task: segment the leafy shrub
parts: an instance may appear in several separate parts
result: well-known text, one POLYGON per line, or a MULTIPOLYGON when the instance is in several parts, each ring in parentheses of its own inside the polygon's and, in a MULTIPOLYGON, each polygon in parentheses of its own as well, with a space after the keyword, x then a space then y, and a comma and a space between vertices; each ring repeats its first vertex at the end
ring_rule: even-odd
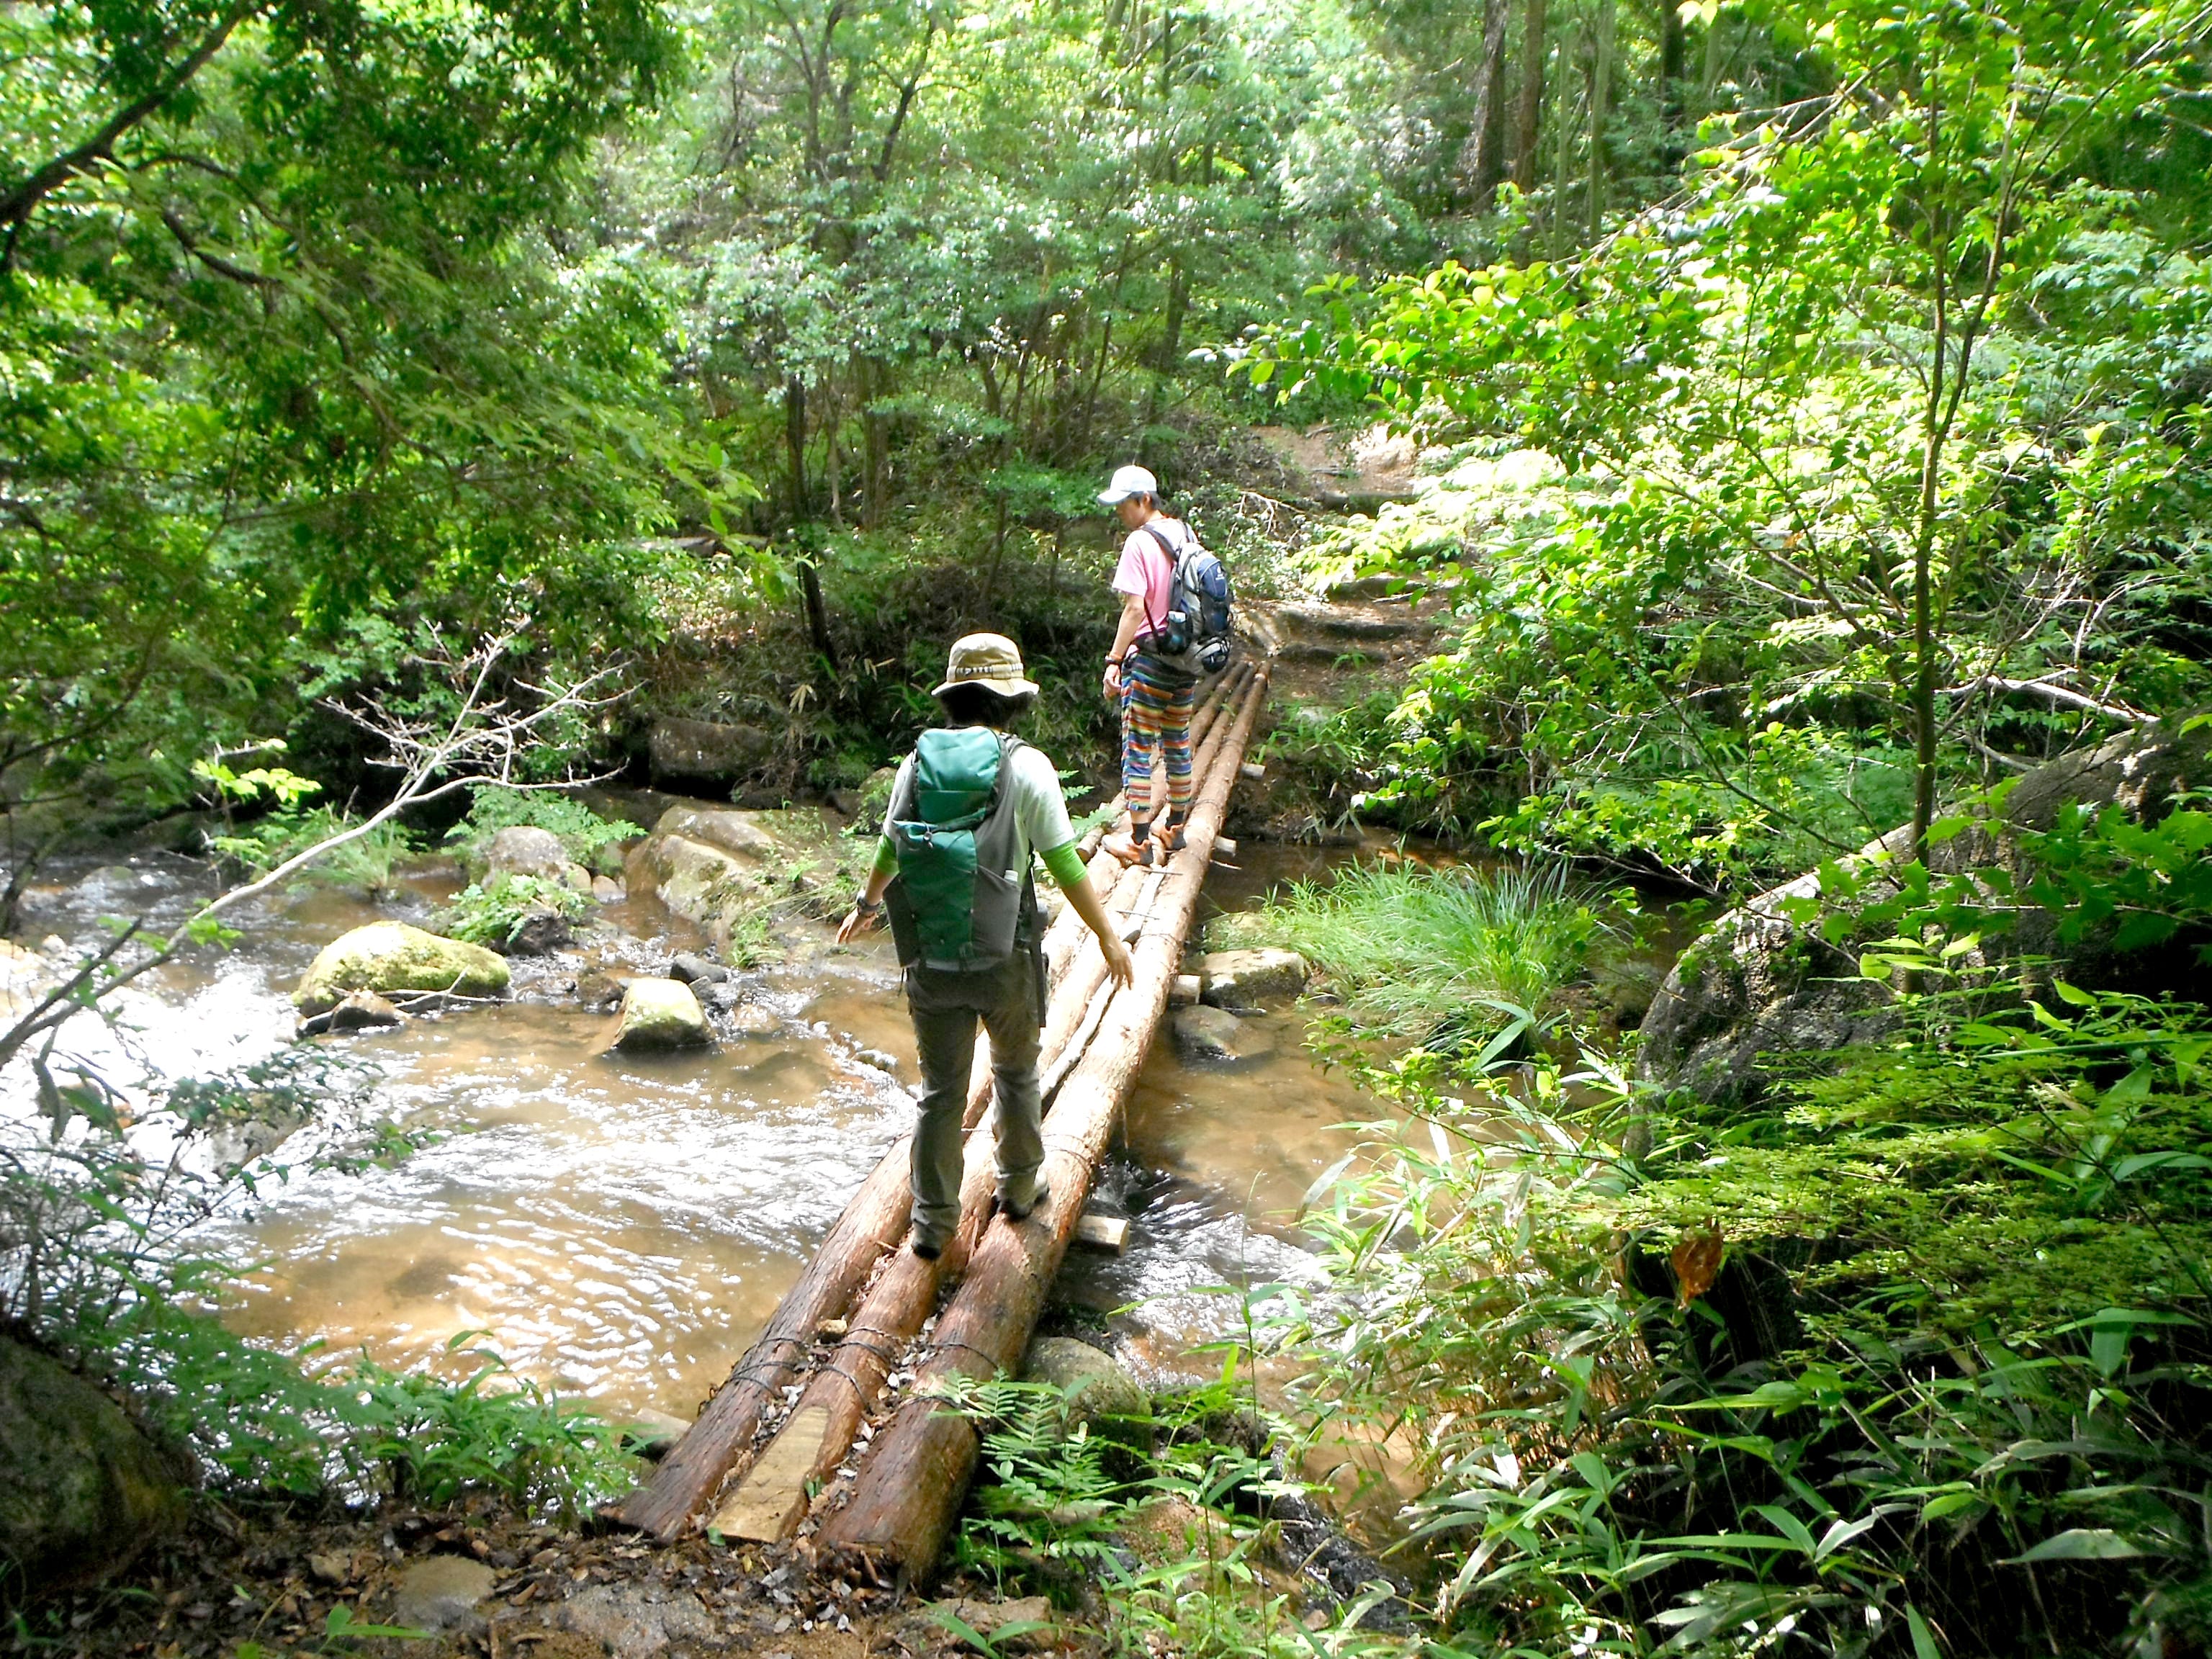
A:
POLYGON ((479 854, 500 830, 517 827, 539 828, 556 836, 574 862, 599 870, 611 848, 646 833, 640 826, 624 820, 603 818, 571 797, 555 791, 520 789, 502 785, 485 784, 471 788, 471 808, 463 821, 448 831, 447 840, 467 854, 479 854))
POLYGON ((571 921, 580 920, 589 908, 585 896, 564 884, 522 874, 500 873, 480 884, 472 884, 459 893, 440 917, 441 930, 455 939, 496 948, 509 942, 532 912, 551 909, 571 921))
POLYGON ((1437 1607, 1455 1644, 1593 1653, 2010 1653, 2033 1647, 2168 1652, 2203 1642, 2208 1558, 2201 1498, 2212 1409, 2205 1333, 2212 1325, 2210 1024, 2198 1009, 2073 991, 2056 1012, 2033 1004, 1969 1018, 1918 1013, 1900 1047, 1850 1052, 1778 1085, 1763 1107, 1724 1111, 1641 1095, 1607 1061, 1507 1090, 1453 1074, 1426 1054, 1375 1079, 1484 1151, 1441 1133, 1429 1151, 1401 1137, 1340 1189, 1318 1226, 1345 1301, 1304 1310, 1318 1397, 1395 1426, 1429 1475, 1418 1534, 1444 1584, 1437 1607))
POLYGON ((1384 1030, 1416 1034, 1496 1025, 1504 1015, 1495 1004, 1535 1011, 1582 975, 1591 945, 1613 929, 1601 910, 1606 896, 1574 880, 1564 865, 1451 868, 1370 866, 1346 870, 1328 882, 1297 882, 1271 895, 1265 906, 1219 924, 1231 939, 1294 947, 1324 971, 1359 1019, 1384 1030))
POLYGON ((622 1434, 582 1407, 563 1405, 553 1392, 514 1374, 495 1352, 467 1346, 483 1333, 463 1331, 447 1340, 447 1350, 477 1360, 475 1371, 458 1385, 423 1374, 398 1374, 366 1359, 328 1378, 321 1386, 339 1399, 343 1455, 393 1495, 428 1506, 444 1506, 469 1491, 488 1491, 573 1522, 589 1512, 595 1502, 625 1491, 635 1478, 636 1461, 624 1450, 622 1434))

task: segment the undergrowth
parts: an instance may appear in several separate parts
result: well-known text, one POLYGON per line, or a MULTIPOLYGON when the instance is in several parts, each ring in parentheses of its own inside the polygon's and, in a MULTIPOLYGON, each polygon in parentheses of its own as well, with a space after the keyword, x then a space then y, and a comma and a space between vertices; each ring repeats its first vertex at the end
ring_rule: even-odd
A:
POLYGON ((1584 973, 1591 947, 1617 931, 1621 900, 1576 880, 1565 865, 1434 867, 1369 865, 1346 869, 1329 879, 1294 883, 1273 893, 1263 906, 1216 924, 1224 939, 1240 944, 1272 944, 1294 948, 1323 972, 1355 1019, 1370 1029, 1434 1039, 1493 1029, 1517 1009, 1542 1010, 1584 973))
POLYGON ((1428 1612, 1455 1645, 1507 1652, 1887 1655, 2201 1651, 2212 1629, 2212 1352, 2206 1344, 2212 1237, 2212 1022, 2196 1006, 2065 988, 2049 1006, 1946 991, 1912 1012, 1896 1045, 1815 1057, 1752 1107, 1710 1109, 1682 1095, 1657 1100, 1595 1054, 1571 1075, 1540 1064, 1486 1079, 1421 1051, 1370 1079, 1439 1127, 1429 1148, 1393 1132, 1315 1221, 1340 1300, 1288 1306, 1277 1334, 1314 1361, 1308 1405, 1358 1416, 1416 1449, 1428 1488, 1412 1514, 1443 1588, 1428 1612))
MULTIPOLYGON (((1055 1386, 1002 1380, 959 1385, 951 1397, 981 1430, 983 1475, 956 1545, 958 1565, 988 1579, 999 1595, 1045 1594, 1059 1607, 1094 1620, 1107 1652, 1129 1657, 1177 1653, 1195 1659, 1397 1652, 1399 1640, 1361 1627, 1366 1614, 1393 1587, 1380 1580, 1346 1605, 1282 1565, 1280 1527, 1269 1515, 1272 1499, 1305 1490, 1284 1474, 1269 1447, 1297 1439, 1291 1425, 1261 1414, 1233 1354, 1215 1384, 1157 1397, 1146 1417, 1085 1421, 1055 1386)), ((955 1621, 952 1632, 987 1652, 997 1650, 955 1621)))

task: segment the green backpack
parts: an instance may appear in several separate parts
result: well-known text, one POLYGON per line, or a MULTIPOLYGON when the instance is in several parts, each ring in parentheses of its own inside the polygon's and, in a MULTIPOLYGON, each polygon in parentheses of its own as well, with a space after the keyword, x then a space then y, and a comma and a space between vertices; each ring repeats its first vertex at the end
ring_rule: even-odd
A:
POLYGON ((918 740, 905 786, 894 793, 884 822, 899 866, 884 896, 901 964, 969 969, 995 967, 1037 936, 1036 898, 1006 779, 1020 740, 981 726, 926 731, 918 740))

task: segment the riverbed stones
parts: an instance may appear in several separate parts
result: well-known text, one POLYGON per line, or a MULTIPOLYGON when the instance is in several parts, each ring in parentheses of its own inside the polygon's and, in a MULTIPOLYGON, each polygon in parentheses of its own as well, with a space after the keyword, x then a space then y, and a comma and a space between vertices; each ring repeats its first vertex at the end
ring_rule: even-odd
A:
POLYGON ((1259 1057, 1273 1051, 1273 1044, 1266 1033, 1224 1008, 1203 1005, 1176 1008, 1171 1016, 1171 1029, 1178 1052, 1187 1060, 1206 1062, 1231 1064, 1259 1057))
POLYGON ((724 981, 731 977, 730 969, 695 953, 678 953, 671 962, 668 976, 695 987, 724 981))
POLYGON ((623 883, 604 875, 592 877, 590 889, 591 896, 596 902, 605 905, 622 902, 627 896, 623 883))
POLYGON ((329 1012, 330 1030, 335 1032, 349 1032, 398 1026, 403 1023, 404 1018, 391 1002, 373 991, 359 990, 349 993, 329 1012))
POLYGON ((551 954, 574 943, 574 932, 568 916, 548 906, 532 906, 518 920, 501 945, 501 953, 511 957, 542 957, 551 954))
POLYGON ((511 981, 507 963, 496 953, 477 945, 448 939, 402 922, 386 921, 353 929, 323 948, 302 976, 292 999, 302 1013, 313 1015, 333 1009, 349 992, 368 989, 384 995, 443 993, 471 999, 504 996, 511 981))
POLYGON ((1196 966, 1203 1002, 1218 1006, 1249 1006, 1269 1000, 1294 998, 1303 991, 1307 977, 1307 965, 1297 951, 1277 948, 1256 948, 1212 952, 1199 957, 1196 966))
POLYGON ((432 1633, 466 1637, 482 1635, 488 1626, 481 1604, 489 1597, 497 1575, 489 1565, 470 1558, 439 1553, 413 1562, 402 1571, 393 1593, 392 1615, 393 1624, 432 1633))
POLYGON ((49 1356, 0 1336, 0 1465, 9 1477, 0 1483, 0 1555, 33 1589, 94 1581, 129 1563, 145 1546, 174 1531, 188 1515, 187 1465, 149 1440, 107 1395, 49 1356))
POLYGON ((627 1052, 656 1052, 706 1046, 711 1042, 711 1030, 705 1013, 690 987, 670 978, 641 977, 629 981, 624 988, 618 1028, 611 1047, 627 1052))
POLYGON ((1130 1372, 1109 1353, 1076 1338, 1045 1336, 1033 1340, 1024 1361, 1024 1380, 1049 1384, 1063 1391, 1074 1414, 1070 1420, 1089 1422, 1109 1417, 1149 1417, 1149 1397, 1130 1372))
POLYGON ((524 876, 554 883, 563 882, 571 860, 558 837, 543 828, 519 825, 501 829, 493 836, 484 850, 487 877, 524 876))

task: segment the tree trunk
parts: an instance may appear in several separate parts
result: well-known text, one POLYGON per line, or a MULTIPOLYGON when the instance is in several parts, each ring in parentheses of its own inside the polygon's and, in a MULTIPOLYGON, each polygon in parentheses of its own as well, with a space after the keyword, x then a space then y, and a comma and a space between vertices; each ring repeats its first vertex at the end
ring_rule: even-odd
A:
POLYGON ((1588 214, 1588 236, 1593 244, 1601 237, 1606 202, 1606 133, 1615 38, 1615 0, 1596 0, 1589 91, 1589 162, 1588 214))
POLYGON ((1519 84, 1511 160, 1511 177, 1524 196, 1534 191, 1539 161, 1539 147, 1545 76, 1547 0, 1525 0, 1523 15, 1522 72, 1519 84))
POLYGON ((811 552, 803 550, 798 560, 798 572, 800 580, 811 643, 833 676, 840 671, 839 659, 829 629, 829 621, 817 564, 811 552))
POLYGON ((1504 67, 1508 0, 1485 0, 1481 42, 1474 86, 1474 128, 1468 143, 1470 205, 1474 212, 1488 212, 1493 205, 1497 186, 1503 172, 1505 98, 1504 67))
POLYGON ((1562 36, 1559 48, 1562 72, 1556 78, 1554 122, 1555 132, 1554 177, 1550 207, 1550 234, 1551 257, 1555 263, 1564 258, 1566 250, 1568 187, 1570 180, 1572 125, 1570 119, 1570 83, 1567 74, 1573 36, 1571 30, 1562 36))
POLYGON ((790 509, 793 524, 804 522, 807 515, 807 485, 805 456, 806 423, 805 393, 803 379, 794 373, 787 375, 785 386, 785 438, 787 448, 790 509))
POLYGON ((1657 74, 1663 164, 1670 173, 1679 168, 1686 154, 1680 136, 1684 113, 1682 93, 1685 55, 1685 32, 1678 0, 1660 0, 1660 33, 1657 74))

